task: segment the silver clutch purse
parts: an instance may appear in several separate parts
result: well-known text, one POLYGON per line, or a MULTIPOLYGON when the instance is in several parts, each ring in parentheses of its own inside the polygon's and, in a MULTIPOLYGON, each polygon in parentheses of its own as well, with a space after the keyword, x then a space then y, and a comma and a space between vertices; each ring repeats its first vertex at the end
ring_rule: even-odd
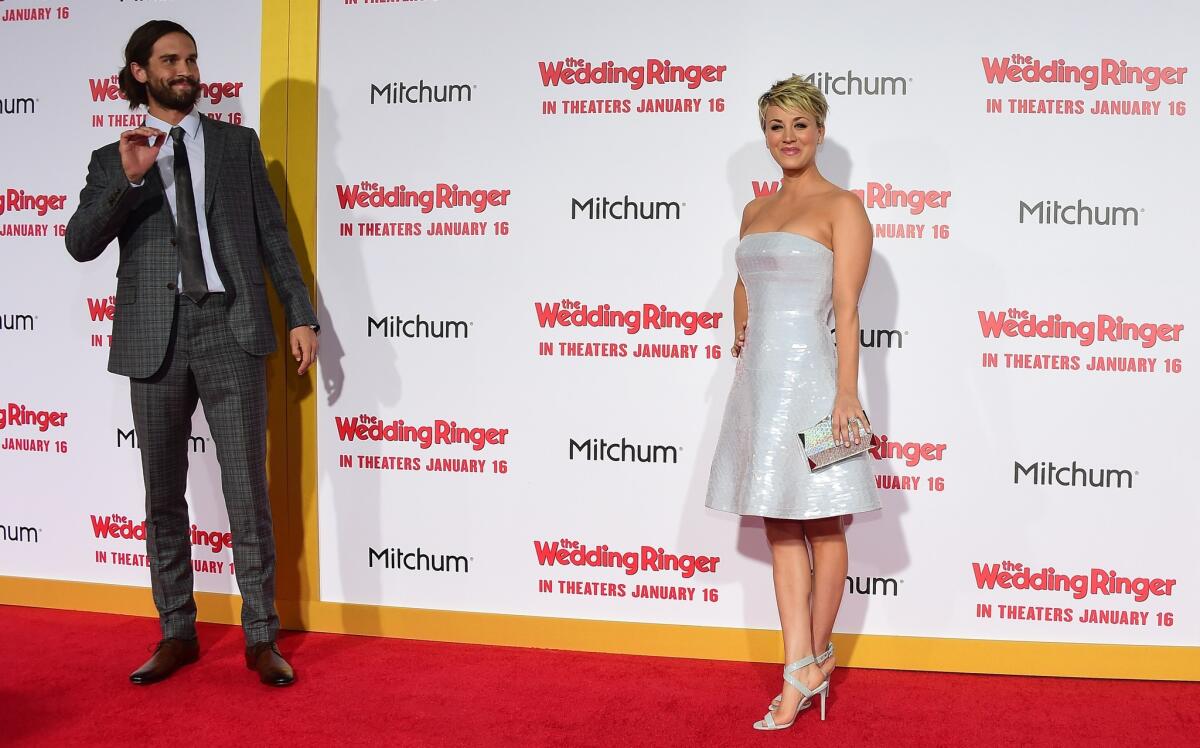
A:
POLYGON ((827 416, 818 423, 798 434, 802 450, 807 459, 810 470, 814 471, 867 451, 878 444, 878 437, 874 434, 857 419, 852 420, 852 427, 857 426, 859 437, 859 443, 852 443, 848 447, 835 441, 832 428, 832 416, 827 416))

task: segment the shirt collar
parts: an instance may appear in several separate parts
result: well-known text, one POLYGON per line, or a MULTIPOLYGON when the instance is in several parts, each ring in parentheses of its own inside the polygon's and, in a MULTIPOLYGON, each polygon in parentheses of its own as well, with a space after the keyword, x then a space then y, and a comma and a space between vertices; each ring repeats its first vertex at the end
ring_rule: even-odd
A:
MULTIPOLYGON (((179 126, 183 128, 188 140, 194 140, 201 125, 201 114, 194 108, 180 121, 179 126)), ((146 119, 146 126, 156 128, 169 133, 173 126, 166 122, 152 115, 147 114, 146 119)))

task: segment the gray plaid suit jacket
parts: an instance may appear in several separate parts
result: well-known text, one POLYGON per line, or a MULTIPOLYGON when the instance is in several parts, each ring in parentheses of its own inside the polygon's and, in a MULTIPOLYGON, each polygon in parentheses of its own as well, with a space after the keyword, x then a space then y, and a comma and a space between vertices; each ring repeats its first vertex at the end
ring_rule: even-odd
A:
MULTIPOLYGON (((164 362, 173 323, 179 267, 173 218, 158 169, 151 167, 141 188, 131 188, 122 168, 118 142, 93 151, 79 206, 67 225, 65 242, 69 253, 80 262, 96 259, 116 237, 120 251, 109 372, 141 379, 154 374, 164 362)), ((282 212, 272 189, 256 133, 252 129, 201 117, 205 148, 205 208, 214 260, 227 294, 228 323, 236 341, 247 353, 264 357, 277 347, 264 288, 264 266, 285 310, 288 328, 318 323, 288 237, 282 212)))

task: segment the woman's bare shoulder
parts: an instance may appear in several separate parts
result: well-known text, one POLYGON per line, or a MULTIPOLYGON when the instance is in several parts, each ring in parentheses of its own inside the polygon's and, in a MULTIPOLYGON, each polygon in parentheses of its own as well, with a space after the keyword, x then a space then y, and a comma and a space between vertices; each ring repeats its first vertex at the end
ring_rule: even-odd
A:
POLYGON ((769 194, 767 195, 757 196, 751 200, 744 206, 739 234, 740 237, 744 236, 750 226, 765 207, 774 196, 769 194))
POLYGON ((866 217, 865 209, 862 201, 855 192, 835 187, 826 197, 829 212, 834 220, 845 219, 855 220, 866 217))

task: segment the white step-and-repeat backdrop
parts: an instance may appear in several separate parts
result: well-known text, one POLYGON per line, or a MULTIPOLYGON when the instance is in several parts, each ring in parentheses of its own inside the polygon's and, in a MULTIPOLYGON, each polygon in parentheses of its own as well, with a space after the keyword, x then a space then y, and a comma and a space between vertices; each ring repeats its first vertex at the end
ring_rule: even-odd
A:
POLYGON ((778 626, 761 523, 704 509, 707 472, 735 362, 728 354, 737 226, 744 203, 775 188, 779 173, 763 147, 754 101, 774 81, 795 72, 810 75, 832 104, 820 165, 827 178, 862 195, 875 230, 875 254, 862 301, 862 397, 885 441, 873 460, 884 510, 852 521, 851 564, 839 632, 1074 642, 1200 644, 1189 432, 1198 412, 1191 341, 1197 310, 1190 182, 1200 148, 1193 99, 1199 10, 1182 3, 1147 4, 1135 14, 1085 3, 1010 3, 997 13, 956 2, 790 6, 780 2, 380 3, 327 0, 321 21, 318 277, 324 334, 319 432, 321 589, 324 600, 423 608, 752 628, 778 626))
MULTIPOLYGON (((0 202, 0 575, 147 585, 144 490, 130 407, 128 380, 106 372, 118 259, 115 243, 94 262, 79 265, 67 253, 62 236, 85 181, 90 153, 142 122, 145 110, 130 111, 115 82, 130 33, 148 19, 168 17, 184 25, 197 39, 204 94, 198 107, 207 115, 257 127, 260 100, 261 8, 255 3, 215 0, 166 3, 107 0, 44 2, 10 0, 0 3, 0 133, 3 143, 0 202)), ((194 418, 189 482, 196 588, 204 591, 235 592, 229 531, 214 448, 201 411, 194 418)))
MULTIPOLYGON (((779 172, 763 148, 754 99, 772 82, 793 72, 811 75, 832 103, 820 166, 831 180, 861 194, 876 231, 875 255, 862 302, 862 398, 885 442, 874 460, 884 511, 855 518, 849 530, 852 561, 838 631, 968 638, 1199 645, 1200 572, 1190 540, 1199 519, 1186 455, 1198 409, 1190 331, 1198 311, 1188 185, 1200 148, 1192 97, 1198 10, 1183 3, 1148 3, 1135 15, 1090 4, 1010 4, 996 14, 945 1, 905 7, 860 3, 800 8, 769 2, 559 3, 326 1, 321 5, 318 296, 324 327, 318 419, 321 588, 325 601, 579 618, 765 628, 777 626, 762 524, 703 508, 709 463, 735 362, 728 354, 737 223, 745 202, 776 187, 779 172)), ((257 124, 261 19, 256 2, 0 2, 0 129, 4 142, 0 210, 0 574, 145 585, 143 493, 125 380, 105 373, 116 253, 82 266, 69 259, 60 236, 82 186, 89 154, 134 122, 111 81, 130 31, 148 17, 174 16, 198 36, 204 80, 219 83, 203 111, 257 124)), ((199 590, 235 591, 217 466, 202 414, 197 414, 191 480, 199 590)))

